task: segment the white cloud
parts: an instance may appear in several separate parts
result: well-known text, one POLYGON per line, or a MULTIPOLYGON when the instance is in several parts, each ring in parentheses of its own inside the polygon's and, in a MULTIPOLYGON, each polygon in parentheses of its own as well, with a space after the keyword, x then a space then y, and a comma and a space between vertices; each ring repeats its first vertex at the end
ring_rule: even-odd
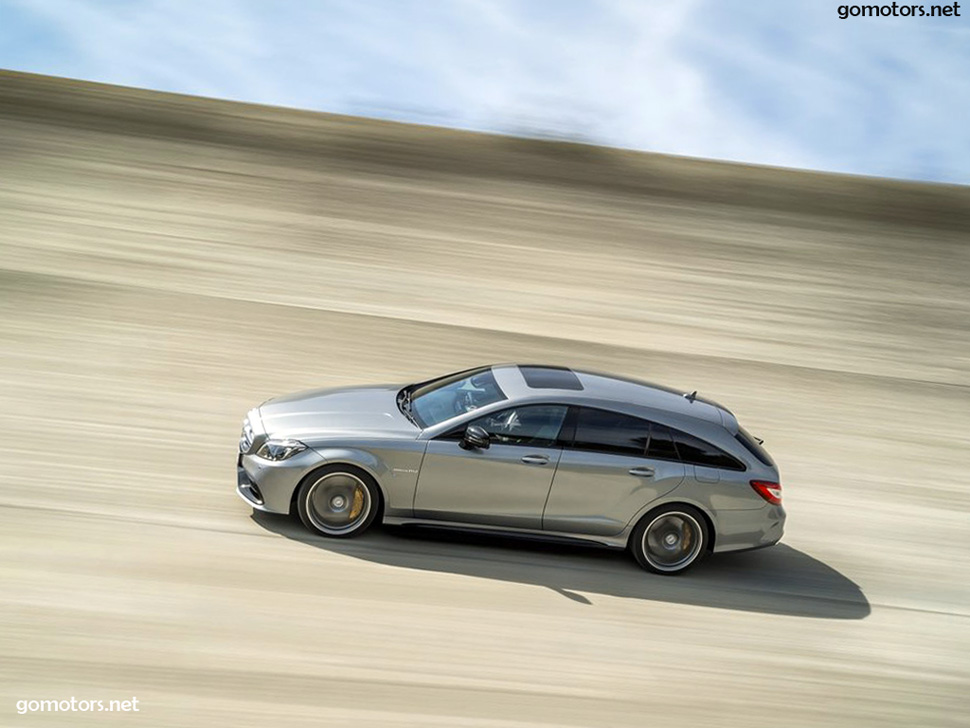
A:
POLYGON ((815 1, 605 0, 601 2, 464 1, 295 3, 139 0, 127 3, 80 0, 20 0, 0 37, 0 65, 38 72, 228 98, 500 131, 533 131, 584 138, 601 143, 694 156, 897 176, 970 182, 970 137, 964 129, 970 106, 970 45, 964 19, 837 19, 836 6, 815 1), (15 35, 28 25, 34 30, 30 40, 15 35))

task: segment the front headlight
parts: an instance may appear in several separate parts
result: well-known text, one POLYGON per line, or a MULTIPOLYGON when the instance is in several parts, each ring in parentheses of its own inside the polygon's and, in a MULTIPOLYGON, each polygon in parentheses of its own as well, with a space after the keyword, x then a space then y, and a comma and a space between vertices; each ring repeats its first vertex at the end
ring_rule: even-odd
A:
POLYGON ((269 439, 259 448, 256 454, 260 457, 272 461, 279 461, 287 459, 307 449, 307 446, 297 440, 291 439, 269 439))

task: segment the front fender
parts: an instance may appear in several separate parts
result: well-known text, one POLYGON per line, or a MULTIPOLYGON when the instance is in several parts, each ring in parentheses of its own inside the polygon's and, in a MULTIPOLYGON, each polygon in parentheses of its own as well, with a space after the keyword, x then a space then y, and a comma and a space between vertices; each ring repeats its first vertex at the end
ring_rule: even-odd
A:
POLYGON ((380 484, 381 480, 388 475, 389 469, 384 462, 372 453, 362 449, 341 447, 313 448, 323 458, 326 464, 346 463, 357 466, 367 472, 380 484))
POLYGON ((401 517, 410 517, 413 513, 412 507, 423 449, 414 448, 413 451, 381 451, 384 457, 366 449, 342 446, 313 448, 323 458, 326 465, 337 464, 347 464, 362 469, 372 477, 380 489, 383 498, 385 515, 401 517))

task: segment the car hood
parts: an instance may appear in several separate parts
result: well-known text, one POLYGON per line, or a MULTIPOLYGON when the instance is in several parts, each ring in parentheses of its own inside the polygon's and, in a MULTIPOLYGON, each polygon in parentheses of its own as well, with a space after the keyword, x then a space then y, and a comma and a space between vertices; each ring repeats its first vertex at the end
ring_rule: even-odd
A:
POLYGON ((376 435, 416 437, 419 431, 398 409, 396 400, 399 384, 358 388, 322 389, 300 392, 271 399, 260 405, 259 412, 266 434, 293 437, 329 434, 338 435, 364 433, 376 435))

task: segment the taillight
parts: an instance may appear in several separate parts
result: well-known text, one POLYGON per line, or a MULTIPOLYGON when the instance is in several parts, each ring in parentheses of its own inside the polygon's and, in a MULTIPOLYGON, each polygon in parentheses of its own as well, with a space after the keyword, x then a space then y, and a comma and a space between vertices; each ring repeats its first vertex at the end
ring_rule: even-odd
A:
POLYGON ((751 487, 765 500, 771 504, 776 505, 781 505, 782 501, 782 489, 780 484, 775 482, 752 480, 750 483, 751 487))

